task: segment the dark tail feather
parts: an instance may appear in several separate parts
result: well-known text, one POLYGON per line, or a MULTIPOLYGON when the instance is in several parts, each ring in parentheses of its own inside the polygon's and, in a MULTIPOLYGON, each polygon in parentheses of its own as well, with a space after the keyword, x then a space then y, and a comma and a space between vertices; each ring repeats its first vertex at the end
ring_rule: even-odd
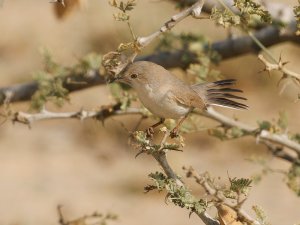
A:
POLYGON ((220 106, 233 108, 238 109, 246 109, 249 107, 246 105, 229 99, 223 98, 211 98, 210 100, 210 104, 214 105, 218 105, 220 106))
POLYGON ((238 96, 231 94, 232 93, 241 93, 242 91, 238 89, 229 88, 223 87, 226 86, 230 86, 235 84, 237 80, 233 79, 229 79, 227 80, 223 80, 214 82, 207 85, 206 95, 207 103, 213 105, 217 105, 225 107, 228 107, 236 109, 247 109, 248 107, 247 105, 231 100, 232 99, 247 100, 246 98, 238 96))
POLYGON ((231 93, 241 93, 244 91, 237 89, 231 88, 225 86, 230 86, 235 84, 237 80, 233 79, 228 79, 226 80, 222 80, 210 83, 194 85, 192 87, 194 90, 202 96, 204 95, 204 99, 207 105, 216 105, 224 107, 227 107, 235 109, 246 109, 249 107, 246 105, 230 99, 247 100, 246 98, 235 95, 231 93))
POLYGON ((216 86, 220 86, 233 85, 237 82, 236 81, 235 79, 225 79, 227 80, 222 80, 210 83, 210 84, 214 84, 216 86))

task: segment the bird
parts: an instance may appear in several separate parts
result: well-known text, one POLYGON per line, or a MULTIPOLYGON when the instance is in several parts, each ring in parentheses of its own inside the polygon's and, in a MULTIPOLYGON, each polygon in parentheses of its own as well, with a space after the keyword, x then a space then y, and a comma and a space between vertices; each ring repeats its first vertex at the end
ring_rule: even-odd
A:
POLYGON ((246 109, 249 107, 242 103, 233 100, 233 99, 242 100, 247 100, 246 98, 235 95, 232 93, 241 93, 242 90, 229 87, 236 83, 236 79, 228 79, 211 82, 189 85, 174 75, 163 67, 155 63, 147 61, 137 61, 128 64, 120 73, 111 80, 111 82, 119 82, 124 83, 130 86, 136 91, 137 95, 141 102, 151 113, 160 118, 159 122, 155 123, 147 129, 147 135, 151 136, 154 132, 154 128, 164 123, 165 119, 173 119, 178 120, 177 124, 170 134, 171 138, 178 136, 179 127, 187 117, 195 108, 205 112, 209 106, 213 105, 235 109, 246 109))

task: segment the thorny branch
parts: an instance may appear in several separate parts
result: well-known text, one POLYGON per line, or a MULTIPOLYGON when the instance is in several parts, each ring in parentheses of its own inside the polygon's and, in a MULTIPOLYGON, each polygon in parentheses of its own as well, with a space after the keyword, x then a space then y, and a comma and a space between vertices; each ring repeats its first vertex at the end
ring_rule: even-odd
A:
MULTIPOLYGON (((82 120, 89 118, 95 118, 103 120, 112 116, 132 114, 142 114, 141 110, 133 108, 130 108, 125 111, 121 110, 119 105, 117 104, 93 111, 88 111, 82 110, 78 112, 72 112, 56 113, 45 110, 45 109, 38 113, 33 114, 22 112, 18 112, 14 114, 13 121, 31 125, 34 122, 42 120, 74 118, 82 120)), ((249 126, 218 113, 211 108, 202 115, 219 122, 223 125, 230 127, 237 127, 256 137, 260 143, 267 145, 270 149, 274 149, 274 143, 292 149, 300 156, 300 145, 290 140, 287 136, 283 135, 273 134, 268 131, 263 130, 259 133, 256 132, 257 128, 249 126)), ((201 0, 195 3, 189 8, 175 15, 168 21, 156 32, 148 36, 137 38, 137 42, 140 48, 144 48, 146 46, 161 34, 174 27, 179 22, 190 15, 199 19, 204 2, 201 0)), ((28 100, 37 89, 38 88, 36 83, 28 83, 28 84, 5 88, 0 88, 0 103, 7 101, 8 95, 11 101, 28 100)), ((184 184, 178 177, 170 165, 167 160, 166 153, 162 148, 158 151, 151 154, 162 168, 168 177, 176 180, 178 186, 183 186, 184 184)), ((219 201, 224 201, 224 198, 218 195, 218 191, 213 188, 194 171, 189 168, 189 172, 196 180, 209 194, 215 196, 219 201)), ((254 220, 245 212, 240 208, 234 208, 236 206, 228 204, 228 205, 236 210, 240 217, 251 224, 260 224, 259 222, 254 220)), ((220 223, 216 220, 212 218, 206 213, 197 214, 206 225, 219 225, 220 223)), ((299 79, 299 74, 294 74, 290 71, 287 71, 282 65, 278 64, 276 69, 299 79)), ((105 84, 104 80, 100 79, 95 82, 85 86, 80 86, 80 88, 70 88, 70 91, 84 88, 99 84, 105 84)), ((61 224, 67 224, 63 218, 59 207, 58 209, 61 224)), ((284 154, 277 154, 280 157, 289 161, 292 159, 284 154)), ((268 68, 274 68, 274 63, 272 65, 260 58, 268 68)), ((167 131, 161 143, 162 147, 164 143, 169 135, 167 131)), ((223 43, 229 42, 234 45, 234 40, 227 40, 223 43)), ((176 66, 178 63, 172 63, 176 66)), ((99 75, 97 71, 95 74, 99 75)), ((279 150, 282 153, 282 149, 279 150)))
POLYGON ((57 207, 57 211, 59 219, 59 221, 58 221, 60 225, 101 225, 106 224, 106 221, 109 220, 116 220, 117 218, 117 216, 113 214, 107 213, 109 214, 104 215, 100 213, 96 212, 93 213, 88 215, 85 215, 73 220, 67 220, 64 216, 62 210, 63 205, 58 205, 57 207), (93 223, 88 222, 89 219, 93 219, 93 223))
MULTIPOLYGON (((134 114, 142 114, 141 110, 137 108, 129 108, 125 111, 120 110, 120 105, 112 105, 110 106, 102 107, 102 109, 97 111, 88 111, 82 110, 78 112, 56 113, 50 112, 46 110, 42 110, 40 113, 34 114, 19 112, 15 114, 14 121, 30 124, 40 120, 73 118, 83 120, 89 118, 94 118, 102 120, 106 119, 112 116, 134 114)), ((275 148, 273 143, 274 143, 291 148, 290 144, 291 140, 286 137, 280 137, 280 135, 272 134, 267 131, 264 130, 257 135, 258 139, 263 139, 259 142, 266 145, 269 147, 273 146, 272 152, 278 157, 290 161, 295 159, 290 156, 284 155, 282 149, 275 148), (268 133, 268 137, 264 134, 261 133, 268 133)), ((165 133, 160 144, 161 148, 156 151, 151 153, 153 157, 160 165, 168 177, 174 179, 179 186, 183 186, 184 184, 173 169, 167 160, 167 149, 164 149, 164 145, 169 135, 169 131, 165 131, 165 133)), ((218 113, 211 108, 209 108, 207 112, 203 115, 219 122, 228 127, 238 127, 250 133, 255 133, 257 129, 237 121, 218 113)), ((225 201, 225 197, 219 194, 217 190, 210 186, 208 182, 200 178, 196 181, 204 187, 208 194, 215 196, 219 201, 225 201)), ((247 221, 251 224, 260 224, 254 220, 241 208, 234 208, 237 206, 230 203, 225 203, 230 207, 235 209, 240 217, 245 221, 247 221)), ((219 222, 213 219, 206 213, 197 214, 206 225, 219 225, 219 222)), ((300 149, 298 144, 294 143, 293 149, 300 149)), ((193 173, 192 173, 195 179, 198 177, 193 173)))
POLYGON ((296 142, 289 139, 286 134, 274 134, 267 130, 263 130, 259 131, 256 127, 237 121, 231 118, 217 112, 212 108, 207 108, 209 109, 201 114, 202 115, 216 121, 217 121, 223 125, 223 126, 231 128, 232 127, 236 127, 240 129, 246 133, 247 134, 254 136, 258 142, 264 144, 268 147, 272 149, 273 148, 272 144, 276 144, 280 146, 286 147, 294 151, 298 156, 299 157, 292 157, 293 159, 291 162, 291 156, 287 153, 285 153, 282 148, 280 154, 277 152, 276 154, 283 156, 279 158, 281 158, 287 160, 292 163, 296 161, 299 161, 300 145, 296 142))
POLYGON ((223 195, 216 189, 212 186, 206 177, 206 174, 201 175, 195 171, 192 167, 188 168, 184 167, 183 168, 186 172, 186 177, 191 177, 195 179, 196 183, 200 184, 204 189, 207 193, 207 194, 212 196, 222 205, 226 205, 237 212, 238 218, 242 219, 242 221, 246 221, 248 224, 261 225, 261 223, 253 218, 245 212, 245 210, 241 208, 242 204, 246 201, 243 201, 240 203, 237 202, 236 204, 229 201, 226 201, 226 197, 223 195))
MULTIPOLYGON (((137 57, 136 61, 142 60, 154 62, 166 68, 166 69, 178 67, 183 68, 187 68, 189 63, 196 63, 196 56, 192 53, 185 49, 179 49, 181 50, 165 51, 144 56, 137 57), (184 55, 191 59, 189 62, 182 61, 184 55)), ((238 37, 238 38, 222 40, 211 44, 211 49, 218 52, 223 57, 221 58, 226 59, 249 53, 256 53, 259 49, 254 44, 250 37, 246 36, 238 37)), ((9 96, 9 102, 13 102, 28 101, 39 88, 37 82, 32 82, 23 83, 0 88, 0 106, 9 96)), ((94 86, 106 84, 105 77, 106 75, 97 70, 90 71, 88 76, 83 75, 77 76, 82 78, 76 82, 67 82, 71 79, 72 81, 74 74, 71 74, 66 77, 66 82, 62 85, 70 92, 79 91, 83 89, 89 88, 94 86)), ((300 43, 300 38, 293 34, 281 34, 278 28, 272 26, 268 26, 258 31, 254 34, 258 40, 264 44, 267 47, 288 41, 296 42, 300 43)), ((294 25, 295 31, 296 29, 296 25, 294 25)))
MULTIPOLYGON (((160 144, 160 149, 159 149, 156 151, 151 153, 152 157, 156 160, 163 170, 167 176, 167 177, 175 180, 177 185, 180 187, 184 186, 184 184, 177 175, 175 171, 172 168, 167 160, 167 156, 166 155, 167 151, 163 149, 163 147, 167 140, 170 134, 169 131, 165 131, 165 133, 160 144)), ((197 214, 202 221, 207 225, 220 225, 220 223, 205 212, 201 212, 203 213, 197 213, 197 214)), ((144 151, 146 152, 148 150, 142 149, 139 151, 144 151)))
MULTIPOLYGON (((218 122, 223 126, 230 128, 236 127, 243 131, 246 134, 255 137, 258 143, 266 145, 273 155, 279 158, 283 159, 292 163, 300 163, 300 146, 297 142, 293 141, 285 134, 278 134, 272 133, 267 130, 260 130, 256 127, 235 120, 222 114, 217 112, 213 108, 209 107, 207 110, 201 113, 195 112, 196 113, 211 119, 218 122), (291 154, 285 151, 284 152, 284 147, 288 148, 294 151, 297 156, 291 154)), ((58 119, 75 119, 84 120, 88 118, 94 118, 103 121, 108 118, 112 116, 125 115, 143 115, 143 110, 136 108, 128 108, 124 111, 120 109, 120 104, 114 104, 116 105, 103 106, 98 110, 90 111, 82 110, 75 112, 51 112, 44 109, 41 112, 32 114, 24 112, 17 112, 13 115, 12 122, 18 122, 30 125, 35 122, 43 120, 58 119)))
POLYGON ((267 71, 269 74, 270 76, 270 72, 274 70, 277 71, 281 72, 283 75, 281 79, 282 80, 288 78, 292 78, 296 83, 296 84, 300 86, 300 73, 297 73, 286 68, 286 66, 285 65, 289 62, 283 62, 281 56, 279 59, 278 63, 273 63, 268 61, 264 56, 265 55, 260 54, 258 57, 260 60, 265 66, 264 70, 262 71, 267 71))
POLYGON ((130 108, 126 110, 121 110, 120 106, 122 106, 120 104, 117 104, 113 105, 103 106, 98 110, 88 111, 83 109, 79 111, 75 112, 52 112, 45 109, 42 109, 40 112, 32 114, 20 111, 13 114, 12 118, 12 122, 17 122, 29 125, 29 128, 35 122, 44 120, 61 119, 77 119, 82 121, 83 120, 90 118, 94 118, 98 120, 103 121, 108 118, 112 116, 120 115, 137 114, 142 114, 142 110, 135 108, 130 108))

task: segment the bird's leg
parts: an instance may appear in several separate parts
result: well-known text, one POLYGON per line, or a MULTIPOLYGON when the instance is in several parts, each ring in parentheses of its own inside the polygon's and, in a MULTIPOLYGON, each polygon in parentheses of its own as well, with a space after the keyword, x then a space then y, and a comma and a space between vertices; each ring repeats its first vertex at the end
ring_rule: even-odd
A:
POLYGON ((181 125, 187 117, 189 113, 188 113, 183 117, 181 118, 175 127, 170 133, 170 137, 173 138, 178 137, 178 132, 181 125))
POLYGON ((154 124, 148 128, 147 129, 146 131, 147 137, 152 137, 154 133, 154 128, 164 123, 165 119, 164 118, 160 118, 160 121, 154 124))

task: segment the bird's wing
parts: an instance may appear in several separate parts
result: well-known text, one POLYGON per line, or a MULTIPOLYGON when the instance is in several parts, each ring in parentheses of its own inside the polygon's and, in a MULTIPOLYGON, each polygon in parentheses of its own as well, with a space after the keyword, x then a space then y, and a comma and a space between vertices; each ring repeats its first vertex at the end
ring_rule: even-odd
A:
POLYGON ((195 91, 191 89, 187 89, 187 90, 180 91, 172 90, 171 93, 174 99, 179 103, 186 106, 193 108, 198 108, 202 110, 203 110, 206 108, 205 103, 202 99, 195 91))

